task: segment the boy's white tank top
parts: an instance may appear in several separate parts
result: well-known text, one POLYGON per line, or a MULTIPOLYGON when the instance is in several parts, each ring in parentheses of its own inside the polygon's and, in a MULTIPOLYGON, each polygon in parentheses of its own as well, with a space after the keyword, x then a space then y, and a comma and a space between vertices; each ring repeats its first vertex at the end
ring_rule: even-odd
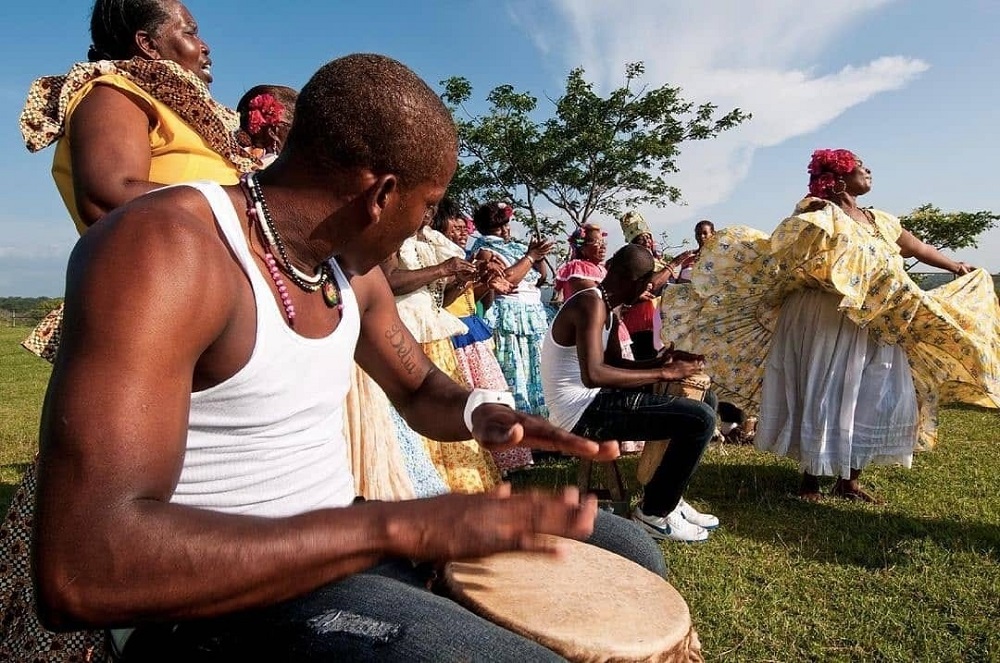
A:
POLYGON ((186 451, 180 478, 171 502, 227 513, 281 518, 325 507, 338 507, 350 504, 356 495, 344 432, 344 406, 360 325, 360 313, 347 279, 335 261, 330 261, 342 295, 342 320, 335 331, 322 339, 306 339, 290 329, 265 277, 252 258, 239 218, 226 192, 215 182, 188 183, 207 197, 218 225, 251 282, 256 306, 256 341, 249 361, 234 376, 206 390, 192 393, 186 451))
MULTIPOLYGON (((544 338, 540 358, 540 370, 545 402, 549 410, 549 421, 555 425, 567 430, 572 430, 599 392, 601 388, 588 388, 583 383, 577 346, 563 346, 556 342, 552 332, 554 324, 550 324, 549 328, 544 338)), ((602 347, 606 350, 611 331, 612 318, 610 316, 602 331, 602 347)), ((573 294, 563 303, 563 308, 574 298, 589 292, 600 293, 597 288, 587 288, 573 294)))

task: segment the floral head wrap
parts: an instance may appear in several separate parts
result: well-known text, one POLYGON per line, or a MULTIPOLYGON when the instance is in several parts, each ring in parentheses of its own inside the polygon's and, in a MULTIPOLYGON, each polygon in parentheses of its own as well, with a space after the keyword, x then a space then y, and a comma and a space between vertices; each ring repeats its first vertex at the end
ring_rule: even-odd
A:
POLYGON ((619 220, 626 243, 632 243, 634 239, 644 234, 652 234, 649 226, 641 214, 637 211, 629 211, 619 220))
POLYGON ((602 237, 607 237, 607 233, 603 231, 599 225, 589 223, 577 227, 569 237, 570 254, 573 259, 580 258, 580 253, 587 242, 587 235, 589 232, 596 231, 600 233, 602 237))
POLYGON ((838 180, 851 173, 857 167, 857 158, 851 151, 844 149, 821 149, 813 152, 808 168, 810 176, 809 185, 809 195, 830 200, 836 192, 834 190, 838 180))

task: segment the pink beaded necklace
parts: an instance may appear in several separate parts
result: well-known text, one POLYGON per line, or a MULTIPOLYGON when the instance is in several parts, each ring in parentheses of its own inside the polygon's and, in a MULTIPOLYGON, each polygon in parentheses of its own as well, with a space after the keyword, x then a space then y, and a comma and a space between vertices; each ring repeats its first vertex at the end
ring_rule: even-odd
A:
POLYGON ((256 222, 264 252, 264 262, 279 294, 289 326, 294 326, 296 311, 283 276, 281 266, 296 286, 309 293, 320 290, 327 306, 342 312, 343 306, 338 284, 329 264, 325 263, 319 266, 314 274, 310 275, 303 272, 294 266, 289 259, 284 244, 275 226, 258 181, 251 172, 241 177, 240 183, 247 200, 247 215, 251 222, 256 222), (272 248, 277 250, 277 259, 272 248), (279 268, 279 257, 282 263, 279 268))

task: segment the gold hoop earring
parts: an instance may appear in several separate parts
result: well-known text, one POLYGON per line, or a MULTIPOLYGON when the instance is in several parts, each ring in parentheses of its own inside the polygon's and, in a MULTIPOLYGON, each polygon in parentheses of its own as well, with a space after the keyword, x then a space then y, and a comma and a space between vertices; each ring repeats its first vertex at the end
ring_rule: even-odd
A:
POLYGON ((842 179, 838 179, 837 182, 841 187, 840 191, 835 188, 831 190, 832 194, 837 195, 841 195, 846 193, 846 182, 842 179))

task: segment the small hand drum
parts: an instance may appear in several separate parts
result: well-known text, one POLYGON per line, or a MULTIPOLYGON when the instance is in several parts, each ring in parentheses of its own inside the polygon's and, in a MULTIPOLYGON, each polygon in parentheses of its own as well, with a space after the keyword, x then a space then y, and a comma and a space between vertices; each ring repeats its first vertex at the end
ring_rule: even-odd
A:
POLYGON ((692 627, 689 609, 678 591, 659 576, 631 561, 599 548, 570 539, 559 539, 566 553, 559 558, 524 552, 510 552, 445 565, 444 580, 453 598, 484 618, 536 642, 573 661, 593 662, 682 661, 689 663, 702 660, 698 638, 692 627))
POLYGON ((711 386, 711 377, 705 373, 697 373, 682 379, 653 384, 653 389, 654 393, 690 398, 694 400, 704 401, 705 397, 711 386))

